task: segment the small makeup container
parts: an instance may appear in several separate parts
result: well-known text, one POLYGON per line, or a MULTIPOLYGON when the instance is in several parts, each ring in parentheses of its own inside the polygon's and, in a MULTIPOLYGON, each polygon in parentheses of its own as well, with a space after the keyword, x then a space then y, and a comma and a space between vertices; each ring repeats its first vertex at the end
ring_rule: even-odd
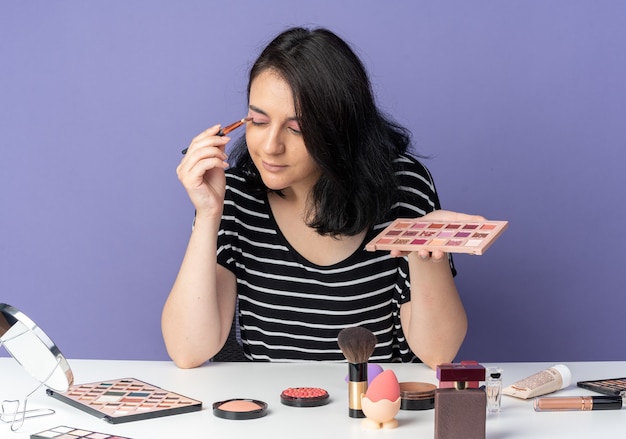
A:
POLYGON ((324 405, 329 402, 329 395, 327 391, 321 388, 311 387, 296 387, 294 388, 288 388, 283 391, 280 396, 282 404, 294 407, 316 407, 324 405))
POLYGON ((487 399, 485 390, 478 387, 478 383, 485 380, 485 368, 481 365, 474 361, 464 361, 460 363, 448 363, 437 366, 437 377, 440 382, 440 387, 435 392, 435 439, 451 439, 455 438, 474 439, 484 439, 486 432, 486 411, 487 399))
POLYGON ((436 386, 430 383, 416 382, 400 382, 401 410, 426 410, 433 409, 435 405, 435 396, 436 386))
POLYGON ((486 371, 485 389, 487 397, 487 412, 495 414, 500 412, 501 408, 502 384, 502 369, 495 367, 489 367, 486 371))
POLYGON ((213 403, 213 414, 217 417, 232 420, 246 420, 259 418, 265 416, 267 413, 267 403, 252 399, 237 398, 213 403))

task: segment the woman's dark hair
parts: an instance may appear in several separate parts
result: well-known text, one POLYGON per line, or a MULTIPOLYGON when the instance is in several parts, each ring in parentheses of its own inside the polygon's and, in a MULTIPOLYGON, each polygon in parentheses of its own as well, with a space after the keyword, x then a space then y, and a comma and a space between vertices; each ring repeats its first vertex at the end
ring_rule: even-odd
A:
MULTIPOLYGON (((307 29, 298 27, 289 29, 278 35, 264 50, 251 68, 248 85, 248 97, 252 82, 261 73, 269 69, 279 74, 289 85, 293 94, 296 115, 306 148, 321 170, 321 175, 309 197, 308 225, 324 235, 355 235, 369 228, 384 218, 395 198, 397 190, 393 161, 408 149, 410 138, 409 132, 389 119, 377 108, 368 76, 363 64, 346 42, 327 29, 307 29)), ((267 191, 247 150, 244 137, 235 146, 231 154, 237 165, 246 175, 253 190, 267 191)))

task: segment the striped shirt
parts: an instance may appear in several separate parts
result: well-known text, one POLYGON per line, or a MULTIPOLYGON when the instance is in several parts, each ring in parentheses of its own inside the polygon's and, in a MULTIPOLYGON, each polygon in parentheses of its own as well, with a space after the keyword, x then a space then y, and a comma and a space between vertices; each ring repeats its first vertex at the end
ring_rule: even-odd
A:
POLYGON ((248 359, 264 361, 346 361, 337 343, 337 335, 341 329, 354 326, 365 326, 377 336, 377 344, 371 360, 381 362, 404 361, 419 361, 410 350, 402 332, 399 313, 400 305, 410 300, 408 258, 393 258, 385 251, 368 252, 364 248, 366 243, 396 218, 416 218, 440 207, 432 177, 427 169, 413 157, 403 154, 395 163, 399 184, 397 201, 392 207, 386 219, 368 232, 360 249, 343 261, 329 266, 320 266, 310 262, 296 252, 282 234, 271 213, 266 195, 253 196, 246 192, 243 175, 235 167, 226 172, 227 185, 222 220, 218 237, 218 263, 234 273, 237 280, 238 316, 244 352, 248 359))

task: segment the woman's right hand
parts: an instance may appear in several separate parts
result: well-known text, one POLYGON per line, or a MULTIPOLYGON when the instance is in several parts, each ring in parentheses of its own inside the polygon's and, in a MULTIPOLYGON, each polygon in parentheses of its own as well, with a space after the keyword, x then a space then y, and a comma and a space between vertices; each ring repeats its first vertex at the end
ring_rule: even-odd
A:
POLYGON ((217 136, 221 125, 214 125, 198 135, 191 142, 184 156, 176 170, 179 179, 185 188, 190 199, 196 210, 196 215, 207 215, 214 216, 221 215, 226 185, 224 170, 229 166, 226 160, 225 147, 231 138, 224 136, 217 136))

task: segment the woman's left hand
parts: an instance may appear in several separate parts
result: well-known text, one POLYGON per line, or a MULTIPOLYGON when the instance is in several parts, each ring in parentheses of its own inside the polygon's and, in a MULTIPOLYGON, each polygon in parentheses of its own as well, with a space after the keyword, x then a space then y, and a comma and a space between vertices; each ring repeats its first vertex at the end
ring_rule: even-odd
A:
MULTIPOLYGON (((464 222, 483 221, 487 220, 483 216, 467 214, 458 212, 443 210, 437 210, 427 214, 420 218, 421 219, 429 221, 453 221, 464 222)), ((415 252, 422 260, 431 260, 435 262, 446 261, 448 260, 447 253, 440 250, 428 251, 430 250, 421 249, 415 252)), ((411 252, 392 250, 390 253, 392 257, 401 257, 409 255, 411 252)))

